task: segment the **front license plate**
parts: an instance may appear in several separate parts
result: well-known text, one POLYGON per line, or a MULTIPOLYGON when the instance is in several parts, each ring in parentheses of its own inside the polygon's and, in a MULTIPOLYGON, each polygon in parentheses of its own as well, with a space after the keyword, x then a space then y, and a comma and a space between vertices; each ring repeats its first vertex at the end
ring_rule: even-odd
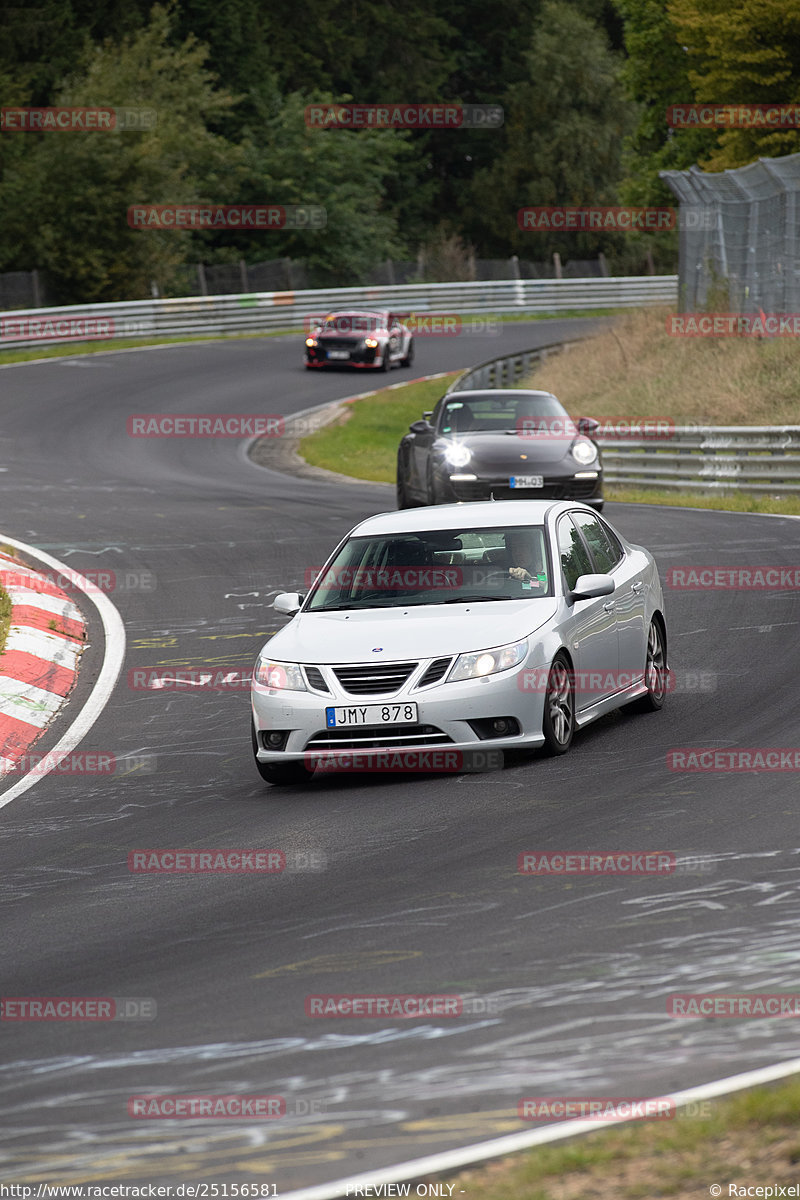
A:
POLYGON ((543 476, 539 475, 522 475, 520 476, 514 476, 510 477, 509 484, 511 488, 542 488, 544 484, 543 476))
POLYGON ((328 359, 345 360, 350 358, 350 352, 345 350, 331 350, 327 352, 328 359))
POLYGON ((418 709, 416 703, 389 703, 385 704, 376 704, 326 708, 326 728, 353 726, 376 725, 414 724, 418 722, 418 709))

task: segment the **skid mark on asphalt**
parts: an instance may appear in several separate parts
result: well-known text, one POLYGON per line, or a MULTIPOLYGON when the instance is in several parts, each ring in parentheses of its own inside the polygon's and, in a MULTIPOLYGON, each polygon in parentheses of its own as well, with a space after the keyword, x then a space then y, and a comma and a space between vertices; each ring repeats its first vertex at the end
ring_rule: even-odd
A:
POLYGON ((275 978, 291 974, 304 975, 308 974, 333 973, 379 967, 422 957, 422 951, 386 950, 354 952, 347 954, 336 954, 322 955, 269 969, 251 977, 255 979, 275 978))

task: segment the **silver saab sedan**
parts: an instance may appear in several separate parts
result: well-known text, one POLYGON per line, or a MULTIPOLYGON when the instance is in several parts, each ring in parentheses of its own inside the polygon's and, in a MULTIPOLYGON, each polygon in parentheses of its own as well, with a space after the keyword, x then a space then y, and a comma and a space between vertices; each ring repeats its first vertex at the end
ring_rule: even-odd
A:
POLYGON ((252 682, 252 742, 258 772, 270 783, 297 783, 308 779, 326 758, 349 764, 390 751, 447 750, 452 765, 476 749, 568 751, 576 730, 615 708, 633 702, 645 710, 661 709, 667 689, 667 638, 662 589, 655 561, 645 548, 631 544, 592 508, 575 502, 523 501, 461 504, 379 514, 360 523, 341 541, 305 596, 286 592, 276 597, 274 608, 293 619, 264 645, 257 659, 252 682))

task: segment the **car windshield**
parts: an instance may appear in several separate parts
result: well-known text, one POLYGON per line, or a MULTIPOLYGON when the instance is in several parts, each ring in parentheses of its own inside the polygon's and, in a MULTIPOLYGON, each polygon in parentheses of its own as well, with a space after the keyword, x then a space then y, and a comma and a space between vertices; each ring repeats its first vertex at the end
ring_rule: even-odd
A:
POLYGON ((439 429, 442 434, 454 434, 513 431, 518 433, 544 431, 553 432, 553 417, 558 425, 558 432, 564 434, 569 433, 573 436, 577 432, 564 408, 554 396, 515 396, 511 393, 502 393, 491 396, 474 396, 459 398, 457 393, 443 403, 439 421, 439 429))
POLYGON ((324 323, 324 330, 341 333, 357 332, 364 333, 373 332, 383 327, 383 323, 380 317, 362 314, 340 314, 327 317, 324 323))
POLYGON ((305 610, 314 612, 514 600, 539 598, 553 595, 551 574, 543 526, 503 526, 494 528, 437 530, 410 533, 350 537, 316 581, 305 610))

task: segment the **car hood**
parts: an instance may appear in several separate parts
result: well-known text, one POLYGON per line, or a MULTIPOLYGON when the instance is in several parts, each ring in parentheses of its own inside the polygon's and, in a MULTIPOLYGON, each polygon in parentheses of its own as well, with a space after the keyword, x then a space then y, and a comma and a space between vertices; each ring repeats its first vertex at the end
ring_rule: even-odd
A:
POLYGON ((263 652, 279 661, 326 664, 403 661, 443 657, 510 643, 530 634, 552 619, 558 607, 554 597, 537 599, 511 600, 473 604, 364 610, 356 612, 300 613, 267 643, 263 652))
POLYGON ((464 434, 457 437, 441 439, 436 447, 443 450, 454 441, 467 446, 472 456, 471 463, 464 468, 466 470, 473 466, 479 469, 513 468, 521 473, 539 464, 560 462, 567 454, 574 439, 569 436, 549 436, 521 437, 515 433, 490 433, 464 434))

